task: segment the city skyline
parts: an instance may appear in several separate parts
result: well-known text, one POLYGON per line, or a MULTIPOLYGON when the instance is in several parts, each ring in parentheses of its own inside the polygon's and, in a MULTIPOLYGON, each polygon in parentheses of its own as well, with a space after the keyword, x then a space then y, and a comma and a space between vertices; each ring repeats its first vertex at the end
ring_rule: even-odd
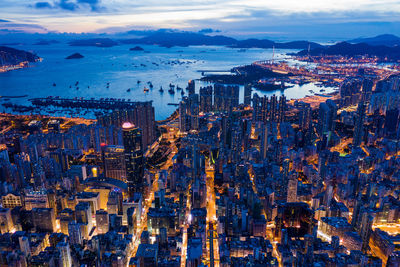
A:
POLYGON ((400 36, 400 0, 358 0, 348 3, 344 0, 267 1, 263 0, 204 1, 152 0, 142 3, 132 3, 127 0, 49 0, 23 1, 0 0, 4 7, 0 13, 0 265, 20 267, 154 267, 318 267, 400 267, 400 36))

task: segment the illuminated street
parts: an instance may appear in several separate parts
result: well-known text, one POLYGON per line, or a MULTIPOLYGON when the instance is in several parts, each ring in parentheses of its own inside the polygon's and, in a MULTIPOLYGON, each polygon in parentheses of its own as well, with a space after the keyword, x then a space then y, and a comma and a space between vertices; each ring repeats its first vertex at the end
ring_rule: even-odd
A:
POLYGON ((206 172, 207 178, 206 176, 207 196, 207 220, 206 227, 207 239, 206 248, 207 246, 206 254, 207 252, 206 260, 207 264, 212 264, 210 263, 211 255, 209 254, 213 253, 213 260, 214 258, 213 266, 219 267, 219 248, 217 228, 218 220, 216 210, 216 202, 215 204, 216 198, 215 192, 214 177, 214 168, 211 164, 206 168, 206 172), (213 251, 210 250, 210 246, 209 237, 211 234, 213 237, 213 251), (212 232, 210 230, 210 225, 213 227, 212 232))

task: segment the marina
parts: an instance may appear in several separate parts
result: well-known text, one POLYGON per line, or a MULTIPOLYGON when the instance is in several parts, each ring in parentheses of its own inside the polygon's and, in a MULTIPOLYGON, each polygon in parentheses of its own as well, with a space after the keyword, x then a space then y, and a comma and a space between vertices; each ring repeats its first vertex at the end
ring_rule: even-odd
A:
MULTIPOLYGON (((130 101, 130 99, 126 100, 126 99, 105 98, 95 99, 94 98, 88 99, 84 99, 83 97, 79 98, 71 98, 49 97, 44 98, 34 98, 28 100, 35 106, 49 106, 67 108, 74 108, 97 109, 109 110, 114 109, 126 109, 134 107, 139 104, 142 106, 143 102, 130 101)), ((145 101, 150 103, 153 101, 145 101)))

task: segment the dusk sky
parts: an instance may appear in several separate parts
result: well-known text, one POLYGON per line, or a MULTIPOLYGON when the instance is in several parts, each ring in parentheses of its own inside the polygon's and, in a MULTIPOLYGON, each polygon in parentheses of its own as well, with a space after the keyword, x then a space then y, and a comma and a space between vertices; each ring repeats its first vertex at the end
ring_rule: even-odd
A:
POLYGON ((302 37, 312 39, 347 38, 363 36, 371 36, 385 33, 400 34, 400 0, 302 0, 284 0, 280 1, 258 0, 245 1, 241 0, 231 1, 223 0, 219 1, 199 0, 188 1, 176 0, 163 1, 159 0, 132 1, 128 0, 41 0, 37 1, 23 0, 0 0, 0 28, 3 32, 10 31, 49 32, 120 32, 133 29, 147 29, 170 28, 184 30, 199 30, 205 28, 211 28, 221 31, 221 34, 240 37, 260 36, 281 39, 294 39, 302 37))

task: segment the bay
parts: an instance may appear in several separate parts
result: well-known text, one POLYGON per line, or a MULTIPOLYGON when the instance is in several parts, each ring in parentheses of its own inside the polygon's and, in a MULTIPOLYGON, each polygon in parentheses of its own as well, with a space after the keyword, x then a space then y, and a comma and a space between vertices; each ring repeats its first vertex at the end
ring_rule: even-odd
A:
MULTIPOLYGON (((29 65, 31 67, 0 74, 0 95, 7 96, 28 95, 27 98, 11 99, 12 103, 29 105, 28 98, 52 96, 68 97, 101 98, 111 98, 129 99, 133 101, 152 101, 155 108, 156 120, 161 120, 166 118, 177 108, 167 103, 178 103, 182 97, 179 90, 173 95, 168 94, 169 84, 171 83, 185 89, 189 80, 196 80, 196 91, 208 84, 197 80, 202 77, 200 70, 223 70, 227 71, 234 67, 248 64, 260 60, 270 60, 273 56, 273 49, 249 49, 245 51, 226 47, 214 46, 175 47, 169 48, 155 46, 141 46, 146 51, 129 51, 130 45, 121 45, 107 48, 91 47, 73 47, 63 43, 47 45, 20 45, 13 48, 36 52, 44 61, 29 65), (81 53, 85 58, 68 60, 64 58, 74 53, 81 53), (143 91, 144 87, 149 88, 149 81, 154 87, 147 92, 143 91), (159 92, 160 85, 164 88, 164 93, 159 92)), ((310 94, 310 90, 317 92, 321 89, 313 84, 306 84, 302 86, 296 85, 291 88, 286 89, 284 93, 288 99, 298 99, 310 94)), ((294 50, 275 50, 274 56, 275 60, 287 58, 286 53, 294 52, 294 50)), ((281 95, 283 91, 264 92, 253 90, 260 95, 281 95)), ((240 101, 243 102, 243 87, 240 89, 240 101)), ((332 92, 335 88, 324 88, 326 93, 332 92)))

